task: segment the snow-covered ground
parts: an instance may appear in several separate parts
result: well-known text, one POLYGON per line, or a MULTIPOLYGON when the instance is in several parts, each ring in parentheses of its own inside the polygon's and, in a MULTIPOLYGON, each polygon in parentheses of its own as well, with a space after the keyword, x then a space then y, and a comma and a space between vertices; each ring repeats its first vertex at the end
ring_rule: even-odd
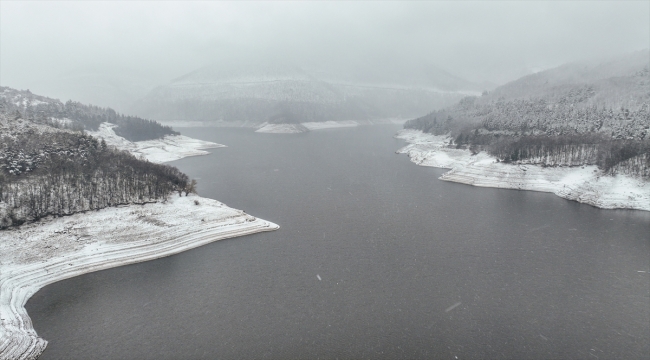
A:
POLYGON ((191 156, 205 155, 210 153, 200 149, 217 148, 226 146, 220 144, 191 138, 181 135, 168 135, 161 139, 133 142, 117 135, 113 129, 116 125, 108 123, 102 123, 97 132, 88 131, 89 134, 95 137, 104 139, 108 145, 117 147, 119 149, 128 151, 138 157, 142 156, 151 162, 160 163, 172 161, 191 156))
POLYGON ((278 225, 249 215, 240 210, 230 208, 218 201, 191 195, 180 197, 172 195, 166 203, 156 203, 112 208, 24 225, 16 229, 2 230, 0 245, 0 359, 36 359, 47 346, 47 341, 38 337, 24 306, 28 299, 41 288, 51 283, 86 273, 123 265, 146 261, 174 254, 218 240, 278 229, 278 225))
MULTIPOLYGON (((179 197, 172 194, 167 203, 154 203, 143 205, 131 205, 78 214, 61 218, 52 218, 0 232, 0 360, 35 359, 41 354, 47 345, 47 341, 38 337, 24 308, 25 303, 39 289, 53 282, 90 272, 128 264, 150 260, 174 254, 218 240, 278 229, 278 225, 246 214, 242 211, 230 208, 217 201, 196 196, 179 197)), ((199 149, 223 147, 223 145, 182 136, 167 136, 162 139, 136 142, 129 141, 115 134, 113 124, 103 123, 98 130, 89 134, 105 140, 107 144, 157 163, 176 160, 187 156, 204 155, 208 153, 199 149)), ((0 120, 0 128, 12 133, 23 128, 32 128, 36 131, 64 131, 45 126, 19 121, 9 123, 0 120)))
POLYGON ((624 175, 606 176, 595 166, 571 167, 545 167, 529 165, 506 164, 483 152, 472 156, 469 150, 447 148, 450 138, 446 136, 437 136, 408 129, 399 132, 395 137, 411 143, 396 152, 408 155, 411 161, 419 165, 452 169, 440 177, 441 180, 457 182, 477 186, 551 192, 561 197, 605 209, 624 208, 650 211, 650 182, 624 175))

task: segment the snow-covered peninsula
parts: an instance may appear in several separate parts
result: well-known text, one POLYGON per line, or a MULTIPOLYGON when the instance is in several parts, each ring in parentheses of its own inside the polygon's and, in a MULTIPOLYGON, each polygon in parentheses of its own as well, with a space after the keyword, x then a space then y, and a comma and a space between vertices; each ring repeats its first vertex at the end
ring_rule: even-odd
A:
POLYGON ((614 176, 605 175, 595 166, 569 167, 544 167, 525 164, 509 164, 501 162, 484 152, 474 155, 468 150, 447 147, 451 139, 447 136, 438 136, 415 130, 407 129, 399 132, 395 137, 406 141, 410 144, 400 149, 396 153, 407 154, 411 161, 418 165, 452 169, 440 177, 441 180, 457 182, 477 186, 550 192, 564 198, 606 209, 624 208, 650 211, 650 183, 637 178, 621 174, 614 176))
MULTIPOLYGON (((156 202, 109 207, 94 211, 78 212, 70 216, 56 217, 49 216, 34 222, 0 231, 0 360, 36 359, 44 350, 48 342, 38 336, 24 307, 29 298, 41 288, 56 281, 104 269, 168 256, 218 240, 278 229, 278 225, 249 215, 240 210, 230 208, 218 201, 193 195, 181 197, 174 191, 166 199, 161 198, 156 202)), ((160 139, 132 142, 116 134, 113 129, 117 125, 102 123, 97 131, 87 131, 90 135, 103 139, 109 145, 155 163, 162 163, 190 156, 209 154, 201 149, 223 147, 223 145, 178 135, 167 135, 160 139)), ((71 132, 16 119, 10 122, 0 117, 0 124, 10 138, 30 130, 34 134, 67 134, 71 132)))
POLYGON ((104 139, 108 145, 113 146, 119 149, 128 151, 138 157, 143 157, 151 162, 160 163, 172 161, 191 156, 206 155, 210 153, 201 149, 225 147, 225 145, 196 139, 181 135, 168 135, 160 139, 132 142, 116 134, 113 129, 116 125, 108 123, 102 123, 97 131, 88 131, 88 134, 98 138, 104 139))
POLYGON ((57 281, 91 272, 168 256, 219 240, 278 229, 278 225, 249 215, 240 210, 233 209, 217 201, 192 195, 180 197, 173 194, 167 202, 125 206, 69 216, 51 221, 42 221, 3 231, 0 243, 0 360, 35 359, 44 351, 48 341, 38 337, 24 306, 30 297, 43 287, 57 281))

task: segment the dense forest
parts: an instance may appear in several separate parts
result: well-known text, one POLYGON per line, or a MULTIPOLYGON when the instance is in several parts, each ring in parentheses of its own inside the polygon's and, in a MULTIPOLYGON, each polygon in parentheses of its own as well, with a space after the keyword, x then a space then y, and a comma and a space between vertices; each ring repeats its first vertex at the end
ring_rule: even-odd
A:
POLYGON ((572 67, 563 67, 520 79, 479 97, 466 97, 455 105, 407 122, 404 127, 438 135, 448 134, 453 138, 451 146, 470 149, 474 153, 485 151, 505 162, 536 164, 544 166, 569 166, 596 165, 609 174, 623 173, 650 179, 650 77, 647 60, 627 59, 617 64, 607 64, 582 73, 582 82, 572 83, 577 75, 568 71, 572 67), (613 69, 622 69, 628 73, 611 75, 613 69), (607 74, 604 79, 598 74, 607 74))
POLYGON ((61 216, 125 204, 139 204, 164 200, 173 193, 193 192, 196 184, 174 167, 156 164, 136 158, 129 153, 109 147, 106 143, 79 131, 59 129, 24 118, 18 113, 0 112, 0 229, 37 220, 47 216, 61 216))
POLYGON ((21 91, 6 87, 0 87, 0 112, 18 114, 23 118, 34 122, 59 128, 64 128, 74 130, 87 130, 96 131, 101 123, 106 122, 118 125, 114 130, 116 134, 125 138, 130 141, 139 141, 157 139, 169 135, 176 135, 180 133, 173 131, 170 127, 162 125, 154 121, 132 116, 127 116, 117 113, 113 109, 81 104, 70 100, 64 103, 58 100, 32 94, 29 90, 21 91))

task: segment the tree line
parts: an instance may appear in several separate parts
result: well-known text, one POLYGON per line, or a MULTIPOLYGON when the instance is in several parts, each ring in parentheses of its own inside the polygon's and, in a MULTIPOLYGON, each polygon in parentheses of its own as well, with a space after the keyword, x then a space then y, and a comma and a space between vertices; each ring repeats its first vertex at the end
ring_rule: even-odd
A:
MULTIPOLYGON (((43 132, 40 128, 23 126, 0 126, 0 229, 18 225, 50 216, 61 216, 125 204, 139 204, 166 200, 171 193, 186 194, 195 190, 196 182, 192 181, 175 167, 157 164, 138 159, 128 152, 108 147, 105 142, 79 132, 55 130, 43 132)), ((0 113, 0 125, 19 121, 0 113)))
POLYGON ((110 108, 106 108, 90 105, 86 105, 70 100, 64 103, 59 100, 33 94, 28 90, 22 91, 6 87, 0 87, 0 112, 12 114, 33 122, 60 128, 75 130, 87 130, 94 131, 98 130, 101 123, 106 122, 116 124, 115 133, 131 141, 137 141, 157 139, 169 135, 179 135, 171 127, 162 125, 152 120, 143 119, 138 117, 120 114, 110 108))
POLYGON ((477 97, 467 97, 452 107, 430 113, 422 117, 408 121, 404 127, 438 135, 450 134, 456 148, 468 148, 474 153, 485 151, 505 162, 527 163, 548 166, 568 166, 595 165, 610 174, 623 173, 648 178, 650 169, 650 106, 647 102, 634 109, 623 108, 617 109, 599 108, 595 106, 576 107, 566 101, 549 102, 544 99, 517 99, 509 101, 503 99, 488 103, 477 101, 477 97))

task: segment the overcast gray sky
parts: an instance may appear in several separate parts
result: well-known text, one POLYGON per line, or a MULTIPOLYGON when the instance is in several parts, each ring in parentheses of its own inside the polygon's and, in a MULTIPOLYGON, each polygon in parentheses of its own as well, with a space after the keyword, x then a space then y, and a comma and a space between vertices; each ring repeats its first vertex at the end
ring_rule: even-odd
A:
POLYGON ((371 67, 375 64, 401 66, 416 59, 472 81, 488 81, 502 83, 520 76, 531 69, 549 67, 585 58, 604 57, 650 47, 650 1, 504 2, 326 2, 101 2, 13 1, 1 0, 0 5, 0 84, 20 88, 33 88, 38 82, 70 71, 81 70, 136 74, 157 83, 163 83, 217 59, 235 54, 261 58, 272 56, 285 58, 299 65, 345 66, 351 64, 371 67))

